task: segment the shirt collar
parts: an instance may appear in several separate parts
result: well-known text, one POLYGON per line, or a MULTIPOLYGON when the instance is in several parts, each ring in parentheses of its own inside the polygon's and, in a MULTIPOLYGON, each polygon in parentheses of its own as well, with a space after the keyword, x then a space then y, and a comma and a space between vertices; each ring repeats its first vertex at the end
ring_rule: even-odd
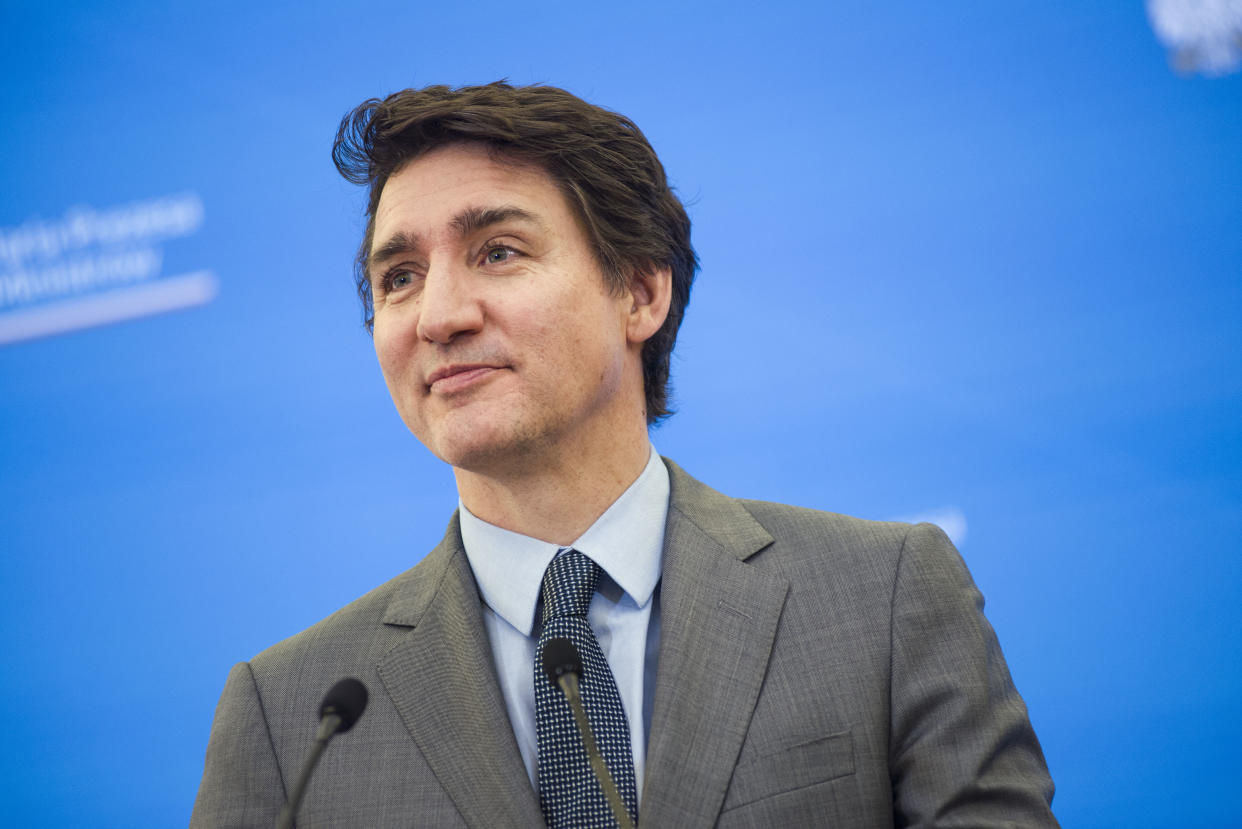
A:
MULTIPOLYGON (((650 601, 659 579, 669 494, 668 471, 653 447, 646 467, 630 487, 571 546, 596 562, 623 594, 613 597, 618 601, 626 597, 640 608, 650 601)), ((546 568, 561 547, 492 525, 473 515, 459 500, 460 524, 464 547, 485 604, 512 626, 529 637, 533 631, 534 617, 546 568)), ((606 579, 601 581, 600 592, 609 592, 606 579)))

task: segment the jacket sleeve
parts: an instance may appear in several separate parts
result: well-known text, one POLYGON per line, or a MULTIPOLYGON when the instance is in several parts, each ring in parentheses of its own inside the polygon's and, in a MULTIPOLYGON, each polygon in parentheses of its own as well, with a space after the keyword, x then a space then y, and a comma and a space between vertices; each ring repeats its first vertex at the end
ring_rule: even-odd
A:
POLYGON ((892 599, 890 771, 894 788, 894 818, 899 827, 1057 827, 1050 806, 1054 789, 1040 745, 1028 719, 1026 706, 1014 686, 995 634, 983 614, 983 599, 959 554, 942 531, 930 523, 911 527, 900 554, 892 599))
POLYGON ((278 765, 261 699, 249 663, 236 664, 231 671, 217 707, 206 752, 205 767, 190 823, 190 827, 273 827, 286 798, 285 785, 278 765))

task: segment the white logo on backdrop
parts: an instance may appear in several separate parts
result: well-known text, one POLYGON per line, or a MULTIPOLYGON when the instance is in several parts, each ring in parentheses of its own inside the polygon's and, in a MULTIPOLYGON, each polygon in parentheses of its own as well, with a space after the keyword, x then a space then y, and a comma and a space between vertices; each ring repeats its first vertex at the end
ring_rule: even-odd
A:
POLYGON ((1197 72, 1210 77, 1223 75, 1236 70, 1242 65, 1242 0, 1147 0, 1148 15, 1156 34, 1169 50, 1171 63, 1179 72, 1190 73, 1197 72))
POLYGON ((0 228, 0 345, 203 304, 215 297, 218 282, 212 273, 203 270, 162 277, 163 242, 195 233, 202 225, 205 211, 198 195, 189 192, 102 209, 73 206, 57 221, 30 220, 16 227, 0 228))
POLYGON ((965 515, 960 508, 953 506, 948 506, 942 508, 896 517, 889 520, 915 524, 925 522, 935 524, 940 527, 957 547, 962 547, 966 539, 967 533, 967 523, 965 515))

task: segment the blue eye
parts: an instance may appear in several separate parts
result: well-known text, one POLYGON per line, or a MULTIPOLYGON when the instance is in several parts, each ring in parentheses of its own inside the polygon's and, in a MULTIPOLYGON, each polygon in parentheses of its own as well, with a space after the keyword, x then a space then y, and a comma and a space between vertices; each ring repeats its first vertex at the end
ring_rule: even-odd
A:
POLYGON ((506 261, 511 258, 515 252, 511 248, 503 247, 496 247, 487 251, 485 255, 486 262, 490 264, 498 264, 506 261))

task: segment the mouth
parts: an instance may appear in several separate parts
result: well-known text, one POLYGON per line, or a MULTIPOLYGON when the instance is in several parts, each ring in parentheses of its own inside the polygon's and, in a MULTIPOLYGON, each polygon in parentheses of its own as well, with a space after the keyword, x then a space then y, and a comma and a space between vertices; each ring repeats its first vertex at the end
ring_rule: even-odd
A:
POLYGON ((496 372, 500 371, 504 367, 487 364, 456 364, 438 368, 427 377, 426 384, 429 392, 440 394, 451 394, 465 390, 496 372))

